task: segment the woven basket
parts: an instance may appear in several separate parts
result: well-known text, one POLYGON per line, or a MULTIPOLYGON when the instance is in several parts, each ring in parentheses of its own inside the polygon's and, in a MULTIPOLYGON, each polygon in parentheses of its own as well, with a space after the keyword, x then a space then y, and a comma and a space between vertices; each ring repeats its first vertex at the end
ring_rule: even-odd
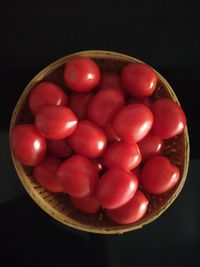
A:
MULTIPOLYGON (((148 195, 150 203, 147 213, 141 220, 135 223, 127 225, 119 225, 109 220, 104 211, 102 209, 98 214, 92 215, 87 215, 77 210, 71 203, 66 194, 60 193, 52 193, 47 191, 38 184, 32 176, 32 169, 24 166, 15 158, 11 151, 12 157, 16 171, 25 189, 32 198, 42 209, 56 220, 68 226, 84 231, 105 234, 121 233, 134 230, 142 227, 142 226, 151 222, 157 218, 169 207, 179 194, 184 184, 188 170, 189 156, 189 141, 187 127, 182 134, 165 142, 162 154, 167 156, 180 170, 181 178, 178 184, 170 192, 157 196, 148 195)), ((14 125, 21 123, 29 123, 33 122, 33 118, 27 106, 27 97, 33 86, 42 81, 49 80, 57 83, 62 88, 67 91, 67 89, 63 81, 63 71, 64 65, 71 57, 78 56, 90 57, 96 61, 96 62, 103 71, 114 71, 119 72, 123 66, 130 62, 141 62, 140 60, 123 54, 106 51, 84 51, 61 58, 44 69, 31 80, 31 82, 27 85, 17 103, 12 116, 10 128, 10 134, 14 125)), ((166 80, 157 72, 159 80, 155 92, 152 96, 152 100, 167 96, 177 102, 179 102, 174 92, 166 80)))

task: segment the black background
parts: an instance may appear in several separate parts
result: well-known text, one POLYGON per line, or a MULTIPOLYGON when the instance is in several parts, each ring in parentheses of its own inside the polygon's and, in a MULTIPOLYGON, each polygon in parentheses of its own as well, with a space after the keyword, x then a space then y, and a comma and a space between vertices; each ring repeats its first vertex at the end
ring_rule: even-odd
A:
MULTIPOLYGON (((8 130, 12 111, 18 98, 26 85, 35 74, 55 60, 70 53, 90 49, 113 50, 134 56, 153 66, 169 81, 177 95, 186 113, 188 122, 191 146, 191 158, 200 158, 199 100, 200 94, 200 12, 198 1, 185 1, 178 0, 172 1, 157 0, 149 1, 101 1, 12 1, 2 2, 0 9, 0 67, 1 111, 0 124, 1 130, 8 130)), ((64 228, 50 219, 26 196, 18 198, 1 206, 1 237, 0 241, 2 245, 0 252, 7 261, 14 259, 16 266, 130 266, 187 266, 194 266, 195 262, 199 260, 198 251, 200 233, 199 204, 200 200, 198 192, 199 185, 198 162, 193 160, 190 171, 187 186, 182 195, 167 213, 150 226, 146 226, 143 230, 121 236, 114 236, 110 237, 84 234, 64 228)))

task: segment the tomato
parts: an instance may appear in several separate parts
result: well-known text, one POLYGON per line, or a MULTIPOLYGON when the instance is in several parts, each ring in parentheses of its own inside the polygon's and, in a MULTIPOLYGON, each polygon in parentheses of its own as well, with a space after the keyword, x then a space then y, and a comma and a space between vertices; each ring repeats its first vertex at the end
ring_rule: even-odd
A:
POLYGON ((110 169, 102 176, 97 185, 96 192, 96 197, 97 199, 104 208, 113 209, 117 208, 123 205, 129 201, 134 195, 137 189, 138 185, 138 181, 135 175, 130 172, 127 171, 120 167, 114 167, 110 169))
POLYGON ((166 192, 173 188, 177 183, 179 181, 180 175, 179 169, 175 166, 171 164, 167 157, 162 156, 158 155, 149 159, 145 164, 142 170, 141 177, 141 182, 144 188, 148 193, 155 194, 161 194, 166 192))
POLYGON ((95 88, 98 84, 100 80, 100 70, 96 63, 92 59, 88 58, 80 57, 72 57, 66 64, 64 70, 64 80, 67 86, 72 90, 78 92, 86 92, 90 91, 95 88))
POLYGON ((102 163, 100 159, 95 159, 97 160, 92 160, 93 165, 98 173, 102 171, 103 168, 102 163))
POLYGON ((133 175, 134 173, 138 179, 139 180, 140 180, 141 174, 141 170, 142 172, 141 167, 142 166, 139 166, 135 168, 132 170, 133 175))
POLYGON ((121 142, 116 142, 109 146, 106 150, 103 157, 103 164, 108 168, 110 168, 114 166, 118 166, 123 168, 127 170, 130 170, 136 167, 140 164, 141 160, 141 156, 140 151, 137 144, 130 144, 123 141, 119 141, 121 142))
POLYGON ((85 119, 87 116, 87 109, 89 101, 93 94, 91 93, 93 92, 83 93, 75 93, 75 92, 71 94, 69 98, 69 106, 72 110, 79 120, 85 119))
POLYGON ((28 99, 28 102, 29 108, 33 114, 35 114, 43 107, 48 104, 54 104, 59 106, 59 105, 63 106, 67 105, 68 101, 68 97, 66 93, 64 93, 64 91, 54 83, 52 82, 41 82, 33 88, 32 89, 28 99))
POLYGON ((22 164, 29 166, 34 166, 40 163, 43 159, 45 155, 46 151, 46 142, 44 138, 40 135, 34 126, 35 125, 24 124, 23 124, 15 126, 12 130, 11 137, 10 143, 11 141, 11 148, 14 155, 22 164))
POLYGON ((51 155, 60 158, 66 158, 70 156, 72 152, 72 151, 67 142, 67 139, 62 139, 60 140, 47 140, 47 152, 51 155))
POLYGON ((172 100, 167 98, 163 98, 156 101, 152 104, 152 111, 154 115, 154 119, 153 132, 162 139, 166 139, 171 138, 183 132, 184 129, 186 125, 186 118, 184 113, 180 106, 172 100))
POLYGON ((113 142, 118 141, 122 140, 121 139, 116 133, 111 124, 107 124, 104 128, 104 131, 107 137, 108 142, 112 143, 113 142))
POLYGON ((137 190, 137 191, 132 199, 124 205, 116 209, 110 210, 106 210, 106 212, 108 216, 111 220, 120 224, 128 224, 133 223, 141 219, 145 214, 147 210, 148 204, 148 200, 143 193, 139 190, 137 190))
POLYGON ((49 191, 54 192, 62 192, 63 190, 56 176, 56 172, 59 166, 61 165, 62 161, 54 157, 47 156, 40 164, 33 168, 33 175, 37 182, 43 187, 49 191))
POLYGON ((36 127, 41 135, 48 139, 57 140, 62 139, 72 134, 76 128, 77 126, 77 119, 73 112, 68 108, 66 107, 53 105, 49 105, 40 109, 35 118, 35 123, 36 127))
POLYGON ((88 118, 92 121, 97 125, 101 127, 105 127, 108 123, 110 123, 115 115, 124 105, 124 98, 122 94, 117 90, 112 88, 109 89, 100 91, 95 94, 91 99, 88 106, 88 118))
POLYGON ((148 97, 140 99, 132 98, 128 98, 126 102, 126 104, 133 104, 137 103, 146 105, 148 108, 151 108, 152 102, 150 98, 148 97))
POLYGON ((75 155, 73 156, 72 156, 68 159, 64 161, 58 169, 57 172, 57 178, 61 185, 64 191, 68 193, 69 195, 77 197, 83 197, 93 193, 95 189, 98 179, 98 175, 91 161, 86 158, 86 157, 79 155, 75 155))
POLYGON ((89 158, 96 158, 102 155, 107 143, 106 137, 102 129, 97 126, 93 123, 87 120, 83 120, 78 123, 77 128, 74 132, 68 139, 68 143, 69 145, 76 153, 81 154, 89 158))
POLYGON ((121 82, 123 87, 132 95, 137 98, 144 98, 150 96, 154 91, 156 87, 157 83, 157 75, 153 69, 149 66, 143 63, 131 63, 127 65, 122 69, 121 78, 121 82))
POLYGON ((151 130, 153 123, 153 115, 149 108, 142 104, 131 104, 127 106, 126 106, 120 110, 114 119, 112 125, 117 134, 125 141, 129 143, 136 143, 143 139, 149 132, 151 130))
POLYGON ((74 197, 70 197, 71 200, 75 207, 82 211, 86 213, 92 214, 97 212, 100 208, 100 204, 99 203, 96 199, 94 195, 90 195, 80 198, 74 197))
POLYGON ((145 161, 149 158, 155 155, 160 153, 162 148, 163 142, 160 138, 156 136, 152 133, 150 132, 147 136, 138 143, 139 148, 142 156, 142 160, 145 161))

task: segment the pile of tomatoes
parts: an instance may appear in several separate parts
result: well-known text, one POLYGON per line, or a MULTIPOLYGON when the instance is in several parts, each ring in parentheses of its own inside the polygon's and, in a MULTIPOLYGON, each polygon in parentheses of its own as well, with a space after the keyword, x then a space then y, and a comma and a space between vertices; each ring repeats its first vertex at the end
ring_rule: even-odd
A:
POLYGON ((11 136, 11 147, 14 155, 22 164, 33 167, 33 176, 41 186, 52 192, 64 192, 68 194, 75 207, 86 213, 97 213, 102 207, 110 219, 121 224, 127 224, 135 222, 141 219, 147 211, 149 202, 146 193, 157 195, 162 194, 170 190, 178 183, 180 176, 179 169, 171 163, 167 157, 161 155, 163 144, 163 140, 171 138, 183 132, 186 124, 186 119, 183 111, 180 106, 169 98, 163 98, 152 102, 150 97, 155 90, 158 78, 156 72, 149 66, 143 63, 129 63, 122 68, 121 73, 109 72, 102 72, 93 59, 82 57, 72 57, 64 66, 63 78, 68 91, 63 90, 56 84, 50 81, 43 81, 37 84, 31 91, 27 99, 29 108, 35 119, 34 124, 19 124, 13 128, 11 136))

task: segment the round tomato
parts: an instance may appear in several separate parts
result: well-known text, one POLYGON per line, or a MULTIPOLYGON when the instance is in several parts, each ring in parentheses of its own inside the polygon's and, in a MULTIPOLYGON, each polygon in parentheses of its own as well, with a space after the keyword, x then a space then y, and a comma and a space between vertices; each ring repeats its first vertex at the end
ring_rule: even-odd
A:
POLYGON ((64 161, 58 169, 57 172, 57 178, 61 185, 63 189, 63 191, 67 192, 69 195, 77 197, 83 197, 93 193, 95 189, 98 179, 98 175, 91 161, 87 159, 87 158, 80 155, 75 155, 64 161))
POLYGON ((111 143, 116 141, 120 141, 121 139, 117 134, 113 128, 114 127, 110 124, 108 124, 104 127, 104 131, 107 137, 108 142, 109 142, 111 143))
POLYGON ((34 166, 40 163, 43 159, 45 155, 46 151, 46 142, 44 138, 40 135, 34 126, 35 125, 24 124, 23 124, 15 126, 12 130, 11 137, 10 143, 11 141, 11 148, 14 155, 22 164, 29 166, 34 166))
POLYGON ((75 93, 75 92, 71 94, 69 98, 69 106, 72 110, 79 120, 85 119, 87 116, 87 110, 88 104, 93 94, 91 93, 93 92, 83 93, 75 93))
POLYGON ((141 177, 141 183, 146 191, 149 193, 154 194, 161 194, 166 192, 173 188, 177 183, 179 181, 180 173, 179 169, 175 166, 171 164, 169 160, 166 157, 158 155, 149 159, 145 164, 142 170, 141 177))
POLYGON ((47 140, 47 152, 51 155, 60 158, 66 158, 70 156, 72 152, 72 151, 67 142, 67 139, 62 139, 60 140, 47 140))
POLYGON ((122 69, 121 78, 121 82, 124 88, 132 95, 137 98, 144 98, 150 96, 154 91, 156 87, 157 83, 157 75, 153 69, 149 66, 143 63, 131 63, 127 65, 122 69))
POLYGON ((183 132, 184 129, 186 125, 186 118, 184 113, 180 106, 172 100, 167 98, 163 98, 158 100, 153 103, 151 108, 154 115, 154 119, 153 132, 162 139, 166 139, 171 138, 183 132))
POLYGON ((149 132, 151 130, 153 123, 153 115, 149 108, 142 104, 131 104, 127 106, 126 106, 120 110, 114 119, 112 125, 117 134, 125 141, 129 143, 136 143, 143 139, 149 132))
POLYGON ((108 123, 110 123, 115 115, 124 105, 124 98, 122 94, 117 90, 112 88, 109 89, 100 91, 95 94, 91 99, 88 106, 88 118, 92 121, 97 125, 101 127, 105 127, 108 123))
POLYGON ((57 140, 62 139, 72 134, 76 128, 77 124, 77 119, 73 112, 68 108, 66 107, 53 105, 49 105, 40 109, 35 118, 35 123, 36 127, 41 135, 48 139, 57 140))
POLYGON ((145 161, 149 158, 155 155, 160 153, 161 151, 162 146, 163 142, 160 138, 151 133, 150 132, 147 136, 138 143, 138 146, 140 150, 142 156, 142 160, 145 161))
POLYGON ((74 197, 70 197, 71 200, 75 207, 82 211, 86 213, 92 214, 97 212, 100 208, 100 204, 99 203, 95 197, 94 195, 90 195, 80 198, 74 197))
POLYGON ((49 191, 54 192, 62 192, 63 190, 56 176, 56 172, 59 166, 61 165, 62 161, 54 157, 47 156, 42 162, 33 169, 33 175, 34 177, 40 185, 49 191))
POLYGON ((116 209, 110 210, 106 210, 107 215, 108 215, 111 220, 120 224, 128 224, 133 223, 141 219, 145 214, 147 210, 148 204, 148 200, 143 193, 139 190, 138 189, 134 196, 129 202, 122 206, 116 209))
POLYGON ((64 91, 54 83, 52 82, 41 82, 32 89, 28 99, 28 104, 30 109, 33 114, 35 114, 43 107, 48 104, 54 104, 59 106, 59 105, 63 106, 67 105, 68 99, 68 97, 66 93, 64 93, 64 91))
POLYGON ((72 57, 66 64, 64 70, 64 80, 67 86, 72 90, 78 92, 86 92, 90 91, 95 88, 98 84, 100 80, 100 70, 96 63, 92 59, 88 58, 80 57, 72 57))
POLYGON ((140 151, 137 144, 130 144, 123 141, 119 141, 121 142, 116 142, 109 146, 106 150, 103 157, 103 164, 108 168, 115 167, 113 166, 118 166, 123 168, 127 170, 130 170, 136 167, 140 164, 141 160, 141 156, 140 151))
POLYGON ((68 139, 68 143, 70 146, 76 153, 81 154, 89 158, 96 158, 100 156, 103 152, 106 146, 107 141, 104 133, 102 129, 97 126, 93 123, 89 121, 85 120, 78 122, 77 128, 74 132, 68 139))
POLYGON ((129 201, 134 195, 137 189, 138 185, 138 181, 135 175, 130 172, 127 171, 120 167, 113 167, 104 174, 99 181, 97 185, 96 193, 96 197, 97 199, 104 208, 113 209, 117 208, 123 205, 129 201))

